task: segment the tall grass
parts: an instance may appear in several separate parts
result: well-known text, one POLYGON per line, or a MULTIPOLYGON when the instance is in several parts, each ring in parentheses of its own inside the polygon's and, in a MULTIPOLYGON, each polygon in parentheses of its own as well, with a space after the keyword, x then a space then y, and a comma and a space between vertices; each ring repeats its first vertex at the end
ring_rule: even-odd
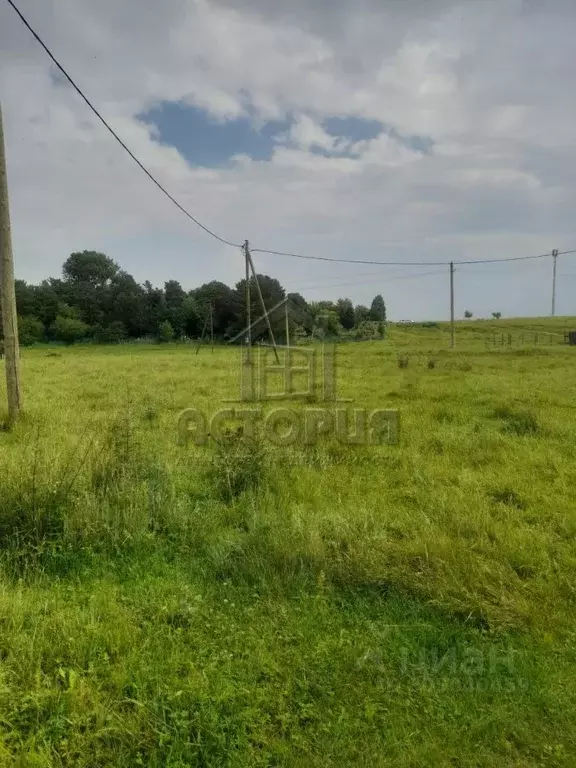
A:
POLYGON ((473 340, 449 354, 429 339, 442 328, 393 330, 386 341, 342 347, 339 362, 339 393, 365 408, 398 407, 403 421, 400 446, 344 446, 334 440, 282 449, 236 432, 206 447, 177 445, 177 415, 190 405, 211 413, 238 393, 234 350, 196 356, 185 349, 67 349, 56 359, 40 349, 25 352, 23 363, 27 417, 16 431, 0 435, 0 657, 2 661, 0 765, 61 766, 338 766, 351 765, 570 766, 576 761, 574 622, 576 571, 576 495, 573 350, 554 345, 544 356, 511 349, 490 352, 473 340), (397 367, 408 333, 411 339, 408 368, 397 367))

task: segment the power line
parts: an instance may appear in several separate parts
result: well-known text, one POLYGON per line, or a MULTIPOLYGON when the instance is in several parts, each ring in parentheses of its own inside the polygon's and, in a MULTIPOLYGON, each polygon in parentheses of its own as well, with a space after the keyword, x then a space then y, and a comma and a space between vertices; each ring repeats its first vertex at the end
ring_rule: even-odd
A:
POLYGON ((364 260, 342 259, 327 257, 304 255, 293 253, 276 251, 265 249, 253 248, 252 253, 261 253, 278 256, 308 260, 322 261, 336 263, 341 263, 390 266, 443 266, 450 263, 448 262, 386 262, 374 260, 364 260))
MULTIPOLYGON (((341 259, 337 258, 306 255, 255 248, 251 251, 267 254, 293 258, 339 263, 391 266, 449 266, 451 261, 404 262, 400 262, 369 260, 341 259)), ((539 259, 552 256, 552 252, 543 254, 528 256, 510 257, 499 259, 463 260, 451 262, 459 265, 493 263, 499 263, 539 259)), ((558 255, 564 255, 576 253, 576 249, 558 252, 558 255)))
POLYGON ((227 245, 234 247, 242 247, 238 244, 233 243, 218 235, 203 224, 181 205, 152 174, 142 163, 130 149, 104 118, 52 53, 48 47, 32 27, 12 0, 7 0, 8 4, 11 6, 25 26, 47 54, 54 64, 110 133, 146 175, 175 206, 199 227, 214 238, 227 245))

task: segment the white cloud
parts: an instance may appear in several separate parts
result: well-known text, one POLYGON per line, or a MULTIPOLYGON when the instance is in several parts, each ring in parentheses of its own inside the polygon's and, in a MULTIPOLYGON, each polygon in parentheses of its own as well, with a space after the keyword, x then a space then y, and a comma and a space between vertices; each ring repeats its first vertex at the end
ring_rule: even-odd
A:
MULTIPOLYGON (((199 218, 229 239, 285 250, 352 258, 430 261, 529 254, 575 245, 572 204, 576 190, 572 169, 576 159, 575 106, 571 86, 576 56, 572 38, 576 6, 561 0, 552 4, 504 0, 410 3, 340 0, 328 4, 273 0, 216 1, 90 0, 19 0, 23 11, 109 121, 163 184, 199 218), (256 120, 296 115, 287 146, 278 146, 270 163, 238 156, 229 169, 192 169, 176 149, 158 144, 158 134, 135 117, 162 100, 180 100, 206 109, 223 121, 256 110, 256 120), (434 142, 433 153, 425 156, 387 134, 351 145, 328 134, 321 125, 325 117, 346 115, 379 120, 405 136, 430 136, 434 142), (349 156, 322 157, 311 150, 318 149, 349 156)), ((162 197, 69 88, 55 83, 48 60, 6 4, 0 6, 0 83, 7 133, 14 236, 19 274, 32 280, 56 273, 70 250, 87 247, 105 248, 139 279, 179 279, 188 286, 213 278, 233 281, 242 275, 239 254, 208 238, 162 197)), ((423 278, 398 282, 389 297, 394 315, 439 315, 445 312, 445 287, 423 278)), ((259 256, 262 268, 287 281, 352 280, 357 268, 259 256)), ((481 301, 471 281, 462 286, 464 303, 472 299, 505 312, 511 285, 486 272, 481 301)), ((535 301, 542 278, 532 278, 517 311, 546 311, 535 301)), ((365 302, 385 280, 350 289, 354 299, 365 302)), ((561 312, 575 311, 566 283, 558 303, 561 312)))

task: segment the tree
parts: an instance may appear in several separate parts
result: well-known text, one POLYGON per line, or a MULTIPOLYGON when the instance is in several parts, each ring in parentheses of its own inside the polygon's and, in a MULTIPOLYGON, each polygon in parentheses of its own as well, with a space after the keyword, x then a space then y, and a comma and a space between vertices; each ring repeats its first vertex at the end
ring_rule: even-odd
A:
POLYGON ((18 318, 18 323, 19 341, 21 346, 30 346, 43 340, 44 336, 44 326, 42 322, 35 317, 29 315, 27 316, 18 318))
POLYGON ((326 339, 332 338, 340 336, 342 329, 337 312, 333 311, 324 310, 316 317, 314 330, 314 334, 317 338, 326 339))
MULTIPOLYGON (((257 278, 271 325, 275 336, 282 339, 285 335, 285 305, 278 307, 286 297, 284 289, 278 280, 267 275, 258 274, 257 278)), ((246 279, 238 282, 235 287, 235 294, 230 308, 234 316, 234 320, 228 328, 228 336, 233 337, 245 330, 248 324, 245 305, 246 279)), ((268 328, 264 315, 264 311, 259 297, 258 290, 254 277, 249 281, 251 302, 251 320, 253 324, 251 336, 254 341, 268 337, 268 328)))
POLYGON ((492 317, 495 319, 500 319, 501 317, 501 312, 492 312, 492 317))
POLYGON ((354 307, 351 300, 347 298, 342 298, 338 300, 336 305, 339 321, 343 328, 350 331, 355 325, 355 316, 354 307))
POLYGON ((71 317, 67 317, 59 315, 56 319, 53 325, 52 331, 54 338, 67 344, 71 344, 84 338, 88 335, 89 330, 89 326, 80 320, 71 317))
POLYGON ((354 310, 355 316, 355 325, 358 326, 364 322, 369 319, 370 314, 370 310, 366 306, 362 305, 357 305, 354 310))
POLYGON ((192 296, 189 295, 184 299, 182 307, 183 325, 184 334, 189 337, 194 338, 199 337, 202 331, 203 323, 197 302, 192 296))
POLYGON ((223 337, 230 333, 231 327, 239 327, 238 315, 241 310, 238 301, 238 292, 233 290, 225 284, 218 281, 212 281, 192 291, 190 295, 195 299, 203 325, 212 305, 212 317, 215 336, 223 337))
POLYGON ((144 318, 145 334, 151 335, 156 334, 158 328, 163 321, 166 320, 166 309, 164 293, 161 289, 154 287, 148 280, 143 285, 144 291, 144 318))
POLYGON ((44 324, 45 328, 49 328, 54 322, 58 313, 59 299, 58 295, 48 280, 44 280, 39 286, 34 286, 33 296, 34 302, 33 316, 37 317, 44 324))
POLYGON ((468 319, 472 318, 473 317, 473 313, 467 310, 466 310, 464 314, 464 317, 468 319))
POLYGON ((100 327, 95 330, 94 339, 97 343, 108 344, 117 344, 125 340, 127 333, 125 326, 121 321, 113 321, 110 325, 104 328, 100 327))
POLYGON ((112 278, 106 292, 101 328, 108 328, 115 324, 120 324, 124 329, 124 334, 135 339, 150 332, 147 321, 146 295, 142 286, 137 283, 131 275, 123 271, 118 271, 112 278))
POLYGON ((382 322, 386 321, 386 309, 384 301, 382 295, 377 295, 373 300, 371 306, 369 315, 369 319, 376 322, 382 322))
POLYGON ((63 283, 55 287, 64 301, 77 309, 81 320, 88 324, 93 326, 106 324, 106 308, 109 289, 112 278, 118 273, 119 267, 115 262, 104 254, 93 251, 74 252, 63 264, 63 283))
POLYGON ((17 309, 18 316, 30 316, 34 315, 34 286, 28 285, 25 281, 16 279, 15 282, 15 290, 17 309))
POLYGON ((157 341, 161 343, 166 343, 172 341, 174 337, 174 330, 172 326, 168 320, 164 320, 160 325, 158 329, 157 336, 157 341))
POLYGON ((286 295, 289 302, 290 317, 294 325, 293 334, 297 336, 306 336, 312 333, 314 325, 314 319, 307 301, 298 293, 290 293, 286 295))
POLYGON ((65 262, 63 266, 63 272, 64 280, 79 283, 88 283, 96 287, 101 287, 107 284, 118 271, 119 267, 114 261, 102 253, 84 250, 85 251, 73 253, 65 262))
POLYGON ((185 320, 184 307, 184 302, 187 297, 185 292, 179 282, 174 280, 171 280, 165 283, 164 292, 166 311, 166 318, 172 326, 176 337, 180 338, 184 333, 185 320))

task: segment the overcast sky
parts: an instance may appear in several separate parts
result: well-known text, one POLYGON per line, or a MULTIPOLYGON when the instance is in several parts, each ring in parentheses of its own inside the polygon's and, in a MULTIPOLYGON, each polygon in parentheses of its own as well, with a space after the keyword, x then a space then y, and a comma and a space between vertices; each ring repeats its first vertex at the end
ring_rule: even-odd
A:
MULTIPOLYGON (((576 2, 565 0, 219 0, 18 0, 19 7, 77 82, 142 161, 186 208, 225 238, 275 250, 352 259, 430 262, 529 255, 576 247, 576 44, 576 2)), ((140 281, 178 279, 186 289, 216 278, 233 285, 244 274, 241 252, 214 241, 187 219, 144 176, 57 72, 6 2, 0 0, 0 93, 4 113, 17 276, 32 282, 58 275, 69 252, 85 249, 103 250, 140 281)), ((356 302, 368 303, 376 293, 383 293, 392 319, 445 319, 449 310, 448 268, 429 265, 423 268, 340 265, 255 254, 257 268, 310 299, 350 297, 356 302)), ((550 311, 551 259, 464 268, 456 274, 457 314, 545 315, 550 311)), ((559 258, 558 314, 576 314, 576 255, 559 258)))

